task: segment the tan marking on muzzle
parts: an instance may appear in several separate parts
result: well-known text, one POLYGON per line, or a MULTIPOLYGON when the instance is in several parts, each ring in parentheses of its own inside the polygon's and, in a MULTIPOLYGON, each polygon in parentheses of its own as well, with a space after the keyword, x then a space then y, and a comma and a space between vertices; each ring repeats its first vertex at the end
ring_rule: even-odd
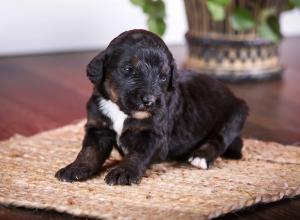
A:
POLYGON ((138 120, 149 118, 151 115, 152 114, 146 111, 136 111, 132 113, 132 117, 136 119, 140 119, 138 120))

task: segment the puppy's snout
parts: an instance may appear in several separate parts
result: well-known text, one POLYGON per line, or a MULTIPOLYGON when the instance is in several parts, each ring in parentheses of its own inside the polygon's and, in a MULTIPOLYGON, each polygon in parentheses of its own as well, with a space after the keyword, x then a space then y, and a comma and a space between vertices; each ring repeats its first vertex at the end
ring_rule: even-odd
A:
POLYGON ((141 96, 141 99, 143 103, 146 107, 150 107, 153 106, 156 100, 155 96, 153 95, 145 95, 141 96))

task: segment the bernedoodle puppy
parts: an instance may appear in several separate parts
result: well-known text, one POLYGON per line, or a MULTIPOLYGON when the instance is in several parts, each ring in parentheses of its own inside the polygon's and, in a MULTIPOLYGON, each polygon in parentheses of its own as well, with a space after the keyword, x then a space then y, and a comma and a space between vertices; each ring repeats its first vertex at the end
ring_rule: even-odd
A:
POLYGON ((152 163, 167 160, 187 161, 192 165, 201 169, 208 169, 219 155, 236 159, 241 158, 242 141, 240 134, 248 113, 248 109, 244 101, 235 97, 221 82, 204 75, 186 70, 178 71, 171 53, 163 41, 156 35, 144 30, 131 30, 123 33, 111 41, 108 47, 94 58, 87 66, 87 76, 94 85, 94 90, 87 104, 87 115, 86 131, 81 150, 75 161, 58 171, 55 176, 62 181, 82 181, 90 178, 99 173, 103 164, 110 154, 114 145, 123 157, 122 161, 108 172, 105 178, 107 184, 129 185, 133 183, 139 183, 146 170, 152 163))

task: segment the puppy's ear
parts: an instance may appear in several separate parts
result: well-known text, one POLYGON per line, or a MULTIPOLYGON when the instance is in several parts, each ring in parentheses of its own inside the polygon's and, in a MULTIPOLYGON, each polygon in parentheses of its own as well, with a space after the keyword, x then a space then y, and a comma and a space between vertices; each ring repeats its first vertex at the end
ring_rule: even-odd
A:
POLYGON ((170 72, 171 74, 169 82, 168 89, 169 91, 173 91, 177 86, 177 81, 178 75, 177 66, 174 59, 173 59, 170 65, 171 70, 170 72))
POLYGON ((103 51, 100 53, 92 59, 92 60, 87 66, 87 76, 92 83, 95 84, 101 80, 102 80, 104 72, 104 63, 106 55, 106 51, 103 51))

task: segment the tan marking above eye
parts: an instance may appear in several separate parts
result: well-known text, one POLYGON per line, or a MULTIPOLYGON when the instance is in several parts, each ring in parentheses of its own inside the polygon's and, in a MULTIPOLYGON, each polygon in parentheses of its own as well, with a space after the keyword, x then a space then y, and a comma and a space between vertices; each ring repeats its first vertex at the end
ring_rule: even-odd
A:
POLYGON ((161 68, 161 73, 163 74, 167 74, 169 72, 170 68, 168 64, 163 64, 163 66, 161 68))
POLYGON ((134 56, 131 61, 131 63, 135 66, 137 66, 139 62, 139 59, 138 58, 134 56))

